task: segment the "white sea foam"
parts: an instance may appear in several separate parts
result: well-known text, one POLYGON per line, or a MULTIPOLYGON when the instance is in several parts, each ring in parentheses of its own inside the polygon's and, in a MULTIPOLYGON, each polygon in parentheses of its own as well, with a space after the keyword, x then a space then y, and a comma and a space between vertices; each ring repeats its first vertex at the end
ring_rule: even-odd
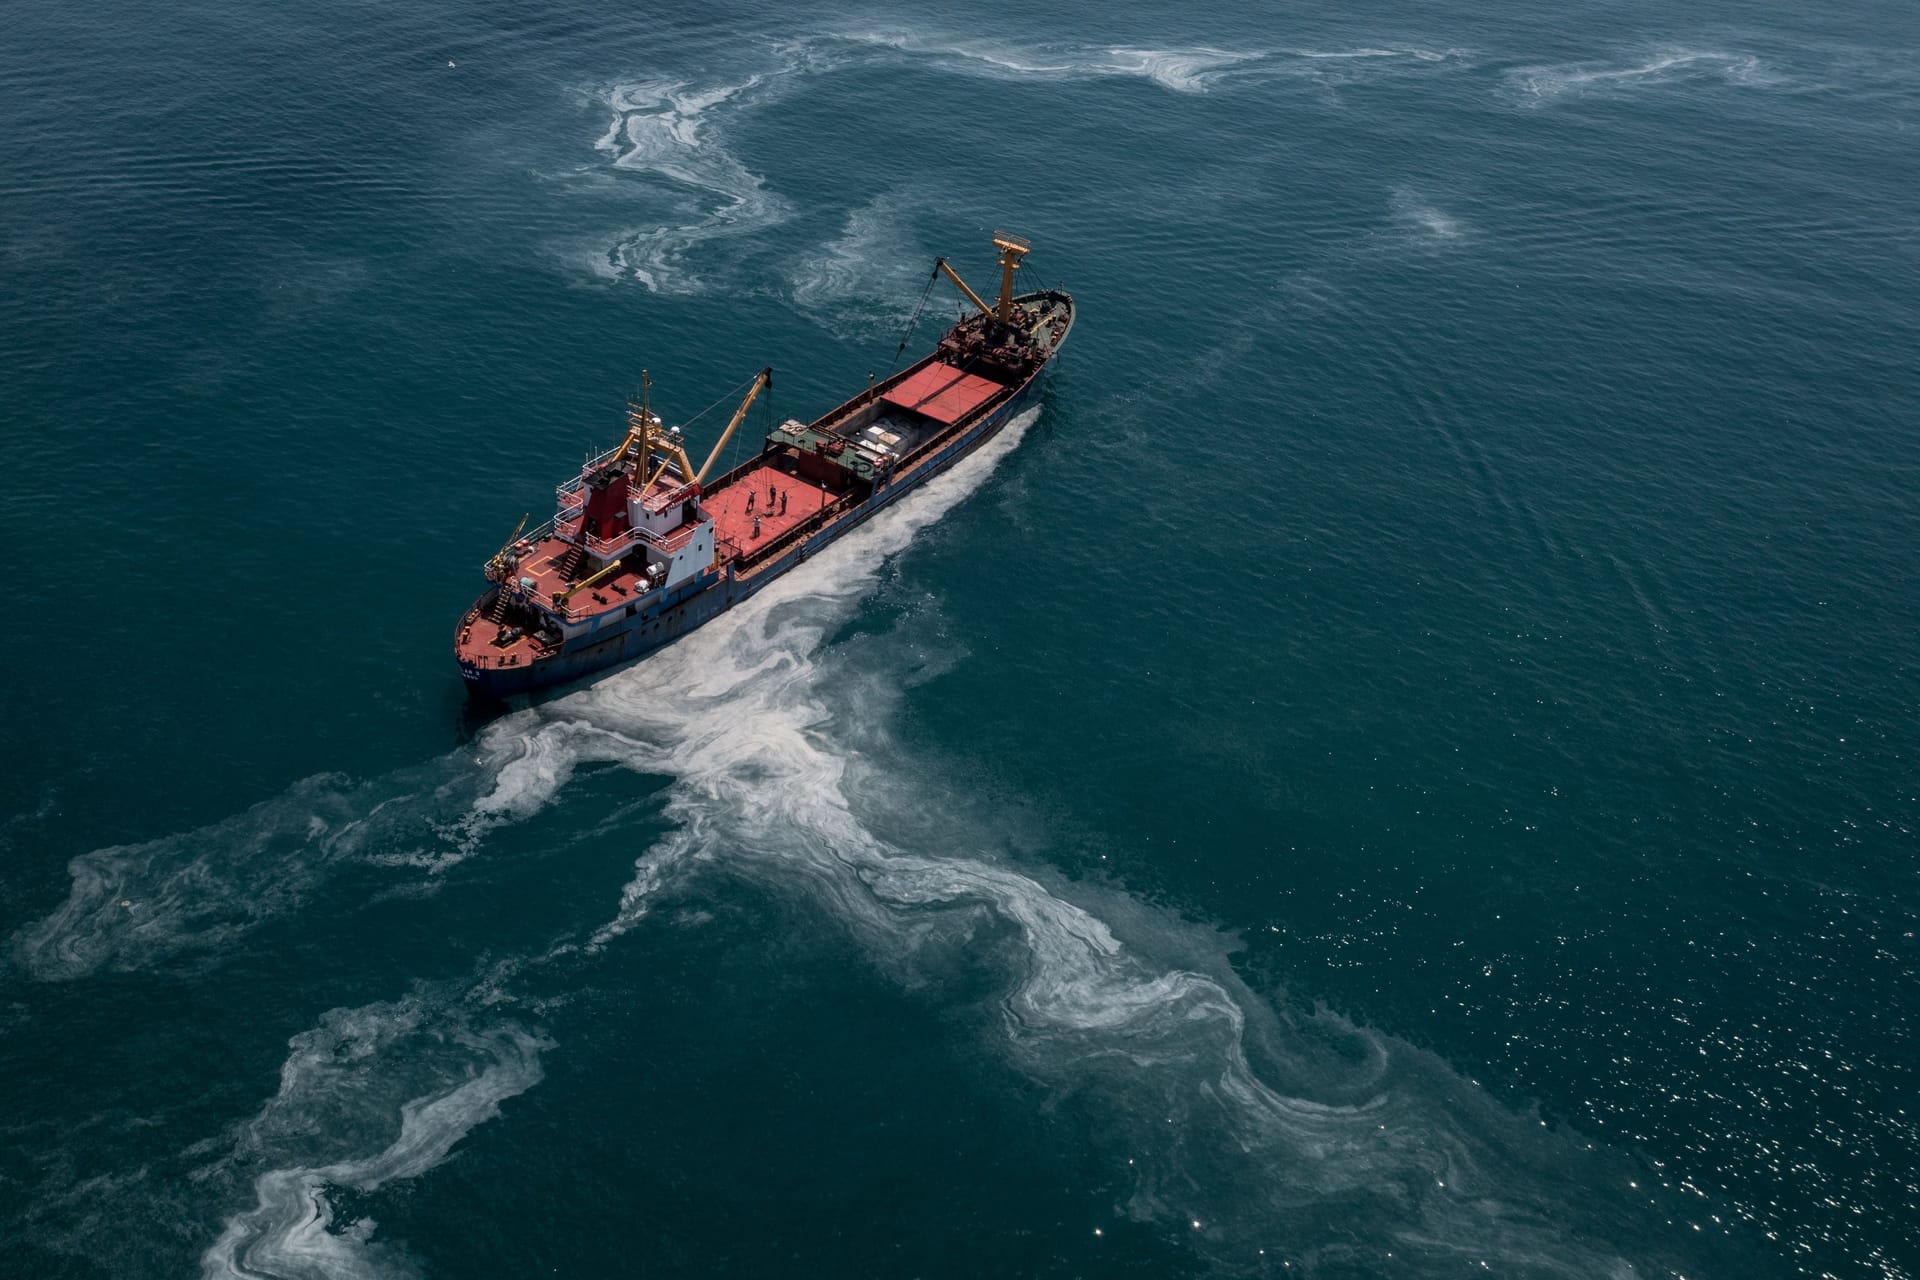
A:
POLYGON ((1195 1244, 1219 1262, 1252 1267, 1267 1246, 1304 1259, 1342 1247, 1330 1221, 1362 1210, 1380 1216, 1380 1231, 1453 1266, 1472 1249, 1534 1274, 1591 1274, 1612 1263, 1608 1254, 1579 1243, 1537 1210, 1532 1168, 1507 1184, 1499 1152, 1454 1113, 1493 1109, 1423 1056, 1326 1016, 1284 1021, 1243 987, 1215 948, 1192 944, 1193 930, 1114 892, 1101 912, 984 853, 981 832, 967 822, 928 823, 912 845, 878 835, 871 813, 938 803, 933 785, 888 767, 893 751, 856 750, 843 724, 859 724, 858 741, 885 743, 863 681, 826 639, 872 586, 879 564, 973 491, 1028 426, 1021 421, 968 462, 725 617, 647 661, 553 704, 543 752, 562 751, 593 726, 593 753, 623 752, 630 768, 671 778, 665 813, 676 829, 639 858, 612 919, 593 936, 589 949, 603 951, 646 918, 663 884, 706 863, 821 902, 885 969, 906 973, 989 937, 1006 975, 994 1039, 1019 1066, 1075 1095, 1099 1094, 1136 1178, 1127 1213, 1169 1224, 1202 1221, 1195 1244), (1248 1046, 1257 1042, 1265 1069, 1256 1072, 1248 1046), (1145 946, 1123 942, 1117 919, 1145 946))
POLYGON ((614 116, 595 148, 610 155, 615 169, 632 174, 651 174, 692 193, 701 204, 696 219, 682 224, 649 226, 627 232, 603 253, 601 265, 614 274, 630 276, 656 291, 694 292, 702 288, 699 276, 685 261, 691 250, 715 239, 749 234, 783 221, 788 215, 787 203, 765 189, 763 178, 747 169, 717 138, 705 115, 715 108, 748 96, 767 82, 766 76, 754 75, 733 83, 697 87, 682 81, 656 80, 616 85, 603 96, 614 116))
POLYGON ((1240 78, 1326 74, 1311 65, 1317 62, 1408 59, 1428 63, 1449 61, 1465 55, 1462 49, 1433 50, 1403 45, 1361 47, 1348 50, 1278 49, 1230 50, 1203 46, 1171 47, 1048 45, 1013 47, 976 39, 953 39, 918 32, 882 30, 848 33, 831 38, 851 47, 884 50, 926 60, 957 73, 997 78, 1090 79, 1114 77, 1141 77, 1173 93, 1204 94, 1240 78))
MULTIPOLYGON (((525 971, 578 950, 563 944, 540 956, 500 960, 461 998, 422 996, 326 1013, 317 1027, 292 1039, 277 1093, 240 1135, 233 1156, 205 1174, 250 1179, 253 1207, 232 1216, 201 1260, 206 1280, 389 1277, 411 1271, 406 1258, 379 1241, 373 1220, 337 1222, 330 1189, 368 1190, 429 1172, 475 1127, 497 1115, 501 1103, 538 1083, 545 1040, 511 1022, 475 1027, 475 1011, 518 1002, 511 990, 525 971)), ((962 470, 939 479, 747 605, 651 660, 543 710, 510 717, 484 731, 477 746, 478 776, 490 781, 471 802, 470 823, 480 829, 529 816, 553 800, 580 765, 602 759, 689 779, 682 752, 756 769, 753 754, 765 748, 812 768, 827 758, 795 722, 739 720, 742 682, 776 693, 805 677, 825 619, 870 587, 879 558, 899 548, 973 488, 984 467, 1018 442, 1032 414, 1005 430, 962 470), (767 625, 796 644, 764 643, 767 625), (734 743, 745 744, 749 758, 734 760, 734 743), (736 740, 726 727, 742 723, 745 735, 736 740)), ((681 799, 670 806, 685 822, 640 858, 614 918, 588 939, 589 955, 643 919, 651 896, 682 861, 731 847, 739 828, 697 803, 681 799)), ((717 766, 737 786, 739 769, 717 766)))
MULTIPOLYGON (((827 639, 874 586, 881 564, 975 491, 1033 423, 1029 413, 964 462, 735 610, 641 664, 481 734, 465 784, 441 783, 432 794, 466 796, 465 838, 552 804, 581 763, 605 759, 669 779, 665 810, 675 829, 641 856, 610 918, 587 938, 586 954, 607 956, 675 876, 709 863, 822 903, 882 967, 908 974, 964 947, 989 954, 1005 979, 991 1038, 1014 1064, 1089 1105, 1133 1181, 1125 1212, 1178 1228, 1202 1253, 1231 1268, 1265 1266, 1258 1251, 1351 1271, 1365 1262, 1345 1254, 1355 1215, 1368 1214, 1367 1238, 1396 1240, 1433 1272, 1495 1258, 1503 1271, 1540 1275, 1601 1274, 1618 1261, 1561 1223, 1565 1149, 1516 1143, 1513 1120, 1423 1054, 1325 1015, 1282 1015, 1244 988, 1211 937, 1113 890, 1063 890, 994 856, 978 823, 925 819, 908 835, 882 836, 876 814, 939 808, 936 785, 894 768, 873 687, 827 639)), ((474 1021, 504 1003, 517 974, 536 959, 504 961, 461 1000, 413 999, 334 1012, 292 1043, 278 1092, 244 1132, 223 1172, 251 1194, 202 1259, 205 1276, 367 1276, 405 1269, 368 1221, 337 1223, 329 1188, 371 1189, 432 1170, 466 1134, 539 1079, 542 1039, 512 1023, 474 1021)), ((343 824, 293 806, 264 826, 304 850, 343 824)), ((369 819, 416 805, 360 806, 369 819)))
MULTIPOLYGON (((698 250, 717 241, 748 236, 789 220, 791 207, 725 145, 725 115, 761 102, 797 77, 853 69, 886 57, 924 60, 957 74, 1000 79, 1143 79, 1174 93, 1205 94, 1238 77, 1298 75, 1325 80, 1333 63, 1408 61, 1424 63, 1449 61, 1463 51, 1373 45, 1349 50, 1231 50, 1208 47, 1058 46, 1017 47, 978 40, 885 30, 787 40, 776 46, 775 59, 754 74, 717 84, 662 78, 618 84, 594 95, 612 113, 593 148, 610 158, 614 173, 657 177, 654 194, 667 198, 646 222, 593 245, 588 266, 605 279, 635 279, 653 291, 699 293, 714 266, 701 264, 698 250)), ((835 300, 855 275, 867 276, 862 240, 884 232, 888 224, 885 197, 852 215, 846 234, 794 269, 794 292, 803 307, 835 300)))
POLYGON ((892 338, 912 312, 924 286, 933 255, 914 240, 909 229, 909 202, 897 193, 879 196, 849 213, 839 236, 793 262, 787 273, 794 303, 847 339, 867 338, 882 333, 892 338))
POLYGON ((99 849, 71 859, 69 895, 50 915, 17 931, 12 940, 15 958, 34 978, 71 981, 104 970, 136 970, 186 958, 210 959, 267 921, 298 909, 345 865, 385 867, 419 889, 478 850, 488 830, 534 810, 563 783, 582 753, 542 758, 538 746, 513 731, 521 717, 496 725, 475 747, 360 784, 335 773, 304 779, 282 794, 210 826, 137 844, 99 849))
MULTIPOLYGON (((541 811, 585 762, 634 760, 649 749, 595 724, 553 712, 515 714, 488 727, 470 749, 359 785, 337 774, 302 780, 280 796, 207 827, 138 844, 100 849, 71 859, 69 896, 47 916, 15 933, 14 956, 29 973, 42 980, 73 980, 106 970, 137 970, 189 956, 215 956, 270 919, 298 909, 344 864, 374 865, 430 879, 475 853, 491 830, 541 811)), ((868 528, 894 528, 905 538, 931 518, 928 493, 921 493, 868 528)), ((1009 447, 1019 430, 1011 427, 982 454, 1009 447)), ((944 477, 931 487, 936 494, 951 481, 944 477)), ((762 599, 778 599, 779 585, 762 599)))
POLYGON ((1636 63, 1613 65, 1589 62, 1518 68, 1508 73, 1509 83, 1528 105, 1542 105, 1563 98, 1628 91, 1634 89, 1703 80, 1717 80, 1731 85, 1756 86, 1778 83, 1778 77, 1758 58, 1751 55, 1708 50, 1666 49, 1636 63))
POLYGON ((1469 234, 1470 228, 1460 219, 1443 211, 1419 193, 1402 187, 1392 193, 1390 204, 1395 222, 1414 237, 1427 242, 1448 242, 1461 240, 1469 234))
POLYGON ((935 62, 957 72, 997 78, 1087 79, 1119 76, 1144 78, 1175 93, 1204 93, 1234 67, 1260 60, 1262 54, 1201 47, 1173 48, 1058 46, 1014 48, 978 40, 952 40, 899 31, 849 32, 834 38, 856 48, 883 49, 935 62))
POLYGON ((1171 91, 1183 93, 1204 93, 1232 67, 1259 59, 1259 55, 1210 49, 1163 50, 1121 47, 1105 50, 1105 59, 1095 61, 1096 73, 1141 76, 1171 91))
POLYGON ((1410 57, 1420 61, 1437 62, 1462 55, 1462 50, 1436 51, 1404 46, 1390 47, 1369 47, 1346 50, 1289 49, 1285 51, 1288 55, 1313 60, 1325 59, 1332 60, 1375 59, 1410 57))
POLYGON ((377 1224, 368 1219, 336 1224, 330 1188, 370 1191, 392 1181, 418 1177, 440 1164, 472 1129, 498 1115, 502 1103, 539 1083, 546 1040, 510 1022, 476 1029, 458 1005, 446 1006, 418 996, 403 1001, 329 1011, 318 1026, 293 1038, 277 1092, 243 1132, 227 1171, 253 1174, 254 1207, 232 1217, 201 1259, 205 1280, 358 1280, 409 1272, 405 1259, 375 1240, 377 1224))

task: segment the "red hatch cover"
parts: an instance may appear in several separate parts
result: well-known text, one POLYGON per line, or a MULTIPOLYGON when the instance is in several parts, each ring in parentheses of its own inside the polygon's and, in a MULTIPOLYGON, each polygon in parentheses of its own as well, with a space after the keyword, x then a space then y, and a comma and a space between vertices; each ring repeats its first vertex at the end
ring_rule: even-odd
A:
POLYGON ((946 424, 951 424, 995 395, 1001 388, 998 384, 936 361, 890 389, 882 398, 889 403, 912 410, 946 424))

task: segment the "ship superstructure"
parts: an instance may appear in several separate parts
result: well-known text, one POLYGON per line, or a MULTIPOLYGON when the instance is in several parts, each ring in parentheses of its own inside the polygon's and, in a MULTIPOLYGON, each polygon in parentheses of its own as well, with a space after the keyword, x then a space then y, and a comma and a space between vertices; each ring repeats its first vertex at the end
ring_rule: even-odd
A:
POLYGON ((996 303, 984 302, 942 258, 935 265, 975 306, 944 334, 932 352, 807 424, 789 418, 767 433, 757 454, 714 479, 708 477, 757 398, 773 384, 770 367, 757 374, 701 468, 691 465, 680 429, 668 428, 650 406, 651 380, 643 373, 640 402, 629 405, 626 436, 557 489, 555 516, 529 533, 520 528, 485 566, 490 588, 460 620, 454 651, 470 692, 494 700, 534 692, 646 654, 723 612, 977 446, 1026 405, 1072 327, 1072 296, 1054 289, 1015 295, 1012 284, 1030 245, 1002 232, 993 240, 1000 253, 1001 286, 996 303))

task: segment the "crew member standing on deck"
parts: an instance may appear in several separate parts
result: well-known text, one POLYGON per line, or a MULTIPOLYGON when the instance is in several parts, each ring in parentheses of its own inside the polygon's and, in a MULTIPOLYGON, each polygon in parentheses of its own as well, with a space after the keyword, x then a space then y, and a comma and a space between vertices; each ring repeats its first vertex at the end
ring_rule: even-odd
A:
POLYGON ((751 488, 748 492, 746 502, 746 513, 750 515, 754 514, 756 494, 751 488))

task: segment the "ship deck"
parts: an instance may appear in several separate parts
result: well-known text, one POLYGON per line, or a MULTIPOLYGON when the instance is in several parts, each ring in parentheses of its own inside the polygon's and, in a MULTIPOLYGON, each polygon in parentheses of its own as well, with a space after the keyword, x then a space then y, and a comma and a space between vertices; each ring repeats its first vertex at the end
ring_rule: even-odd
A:
MULTIPOLYGON (((824 488, 768 465, 758 466, 704 496, 701 506, 714 517, 716 544, 723 559, 745 556, 774 542, 821 512, 834 496, 824 488)), ((559 567, 574 544, 560 537, 543 537, 515 568, 515 580, 532 579, 531 595, 563 615, 578 618, 613 609, 643 593, 641 576, 628 569, 575 593, 563 607, 554 600, 572 584, 559 567)), ((495 643, 512 623, 497 623, 476 610, 465 619, 455 645, 458 658, 483 667, 527 665, 546 650, 534 635, 524 635, 503 646, 495 643)))
POLYGON ((831 503, 833 495, 823 487, 769 465, 761 465, 704 496, 702 505, 715 521, 716 544, 723 554, 746 555, 771 543, 815 515, 831 503), (753 508, 748 509, 748 494, 753 495, 753 508), (786 499, 785 511, 781 511, 780 496, 786 499), (757 536, 755 532, 755 516, 760 517, 757 536), (769 511, 769 493, 775 495, 769 511))
MULTIPOLYGON (((524 635, 506 646, 493 643, 507 627, 481 615, 469 613, 456 644, 457 657, 481 666, 526 665, 544 650, 533 635, 524 635)), ((533 579, 532 595, 551 606, 554 597, 571 585, 559 565, 573 544, 559 537, 543 538, 515 568, 514 579, 533 579)), ((643 594, 640 574, 626 569, 575 594, 565 607, 553 606, 573 617, 581 617, 602 611, 643 594)))
MULTIPOLYGON (((515 578, 533 578, 533 594, 552 605, 554 596, 573 585, 561 572, 559 565, 572 544, 556 537, 543 540, 515 571, 515 578)), ((623 569, 618 573, 576 593, 566 606, 555 605, 556 610, 577 617, 588 615, 633 594, 641 581, 640 574, 631 570, 623 569)))

